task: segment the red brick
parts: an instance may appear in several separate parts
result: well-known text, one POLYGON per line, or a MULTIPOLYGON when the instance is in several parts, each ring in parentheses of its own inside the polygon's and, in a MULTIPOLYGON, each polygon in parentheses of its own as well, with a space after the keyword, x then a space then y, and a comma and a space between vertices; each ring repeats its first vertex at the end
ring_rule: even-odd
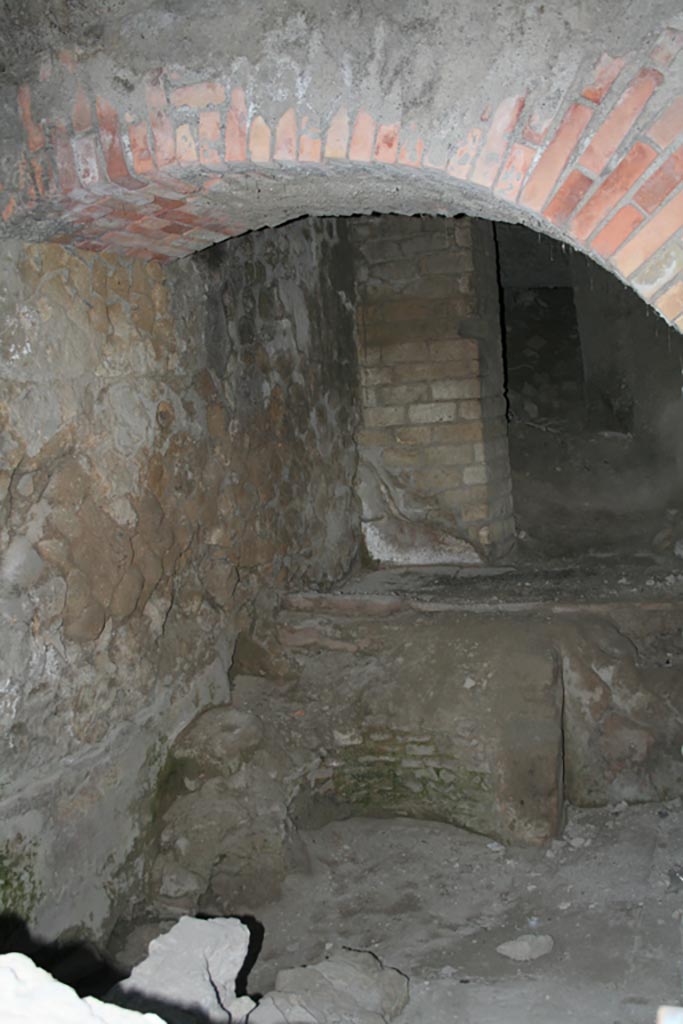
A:
POLYGON ((657 299, 655 305, 669 321, 673 321, 677 317, 683 313, 683 281, 679 279, 657 299))
POLYGON ((297 161, 297 139, 298 129, 296 115, 294 108, 289 108, 281 117, 276 128, 274 152, 273 156, 275 160, 284 161, 297 161))
POLYGON ((104 181, 103 171, 93 137, 88 135, 83 135, 71 139, 71 145, 78 177, 82 185, 87 189, 104 181))
POLYGON ((530 166, 536 153, 535 149, 515 142, 512 147, 494 188, 495 193, 512 202, 516 200, 530 166))
POLYGON ((663 80, 662 74, 656 70, 646 67, 632 81, 601 126, 597 130, 590 144, 580 158, 580 164, 587 170, 599 175, 604 168, 643 111, 650 98, 663 80))
POLYGON ((34 152, 42 148, 45 143, 45 136, 42 128, 34 122, 31 111, 31 95, 29 85, 21 85, 18 90, 18 102, 19 110, 25 132, 27 144, 30 151, 34 152))
POLYGON ((562 224, 566 221, 578 204, 583 198, 593 183, 593 179, 574 168, 556 192, 553 198, 546 206, 543 211, 545 218, 556 224, 562 224))
POLYGON ((160 239, 164 237, 164 229, 168 227, 170 222, 165 219, 151 216, 142 218, 136 222, 128 225, 128 230, 135 234, 156 235, 160 239))
POLYGON ((69 193, 80 187, 73 154, 70 143, 70 137, 64 124, 58 121, 51 130, 51 139, 61 193, 69 193))
POLYGON ((659 116, 646 132, 646 135, 665 150, 683 131, 683 97, 676 97, 666 108, 663 113, 659 116))
POLYGON ((449 160, 446 166, 446 170, 449 175, 464 181, 468 177, 478 150, 481 140, 483 134, 482 129, 478 127, 470 130, 464 143, 458 147, 453 155, 449 160))
POLYGON ((180 198, 176 199, 172 199, 154 194, 153 199, 153 203, 164 209, 173 210, 183 207, 185 204, 185 200, 180 198))
POLYGON ((562 95, 550 104, 546 97, 543 102, 542 109, 531 112, 522 133, 524 141, 539 147, 545 140, 550 127, 562 105, 564 99, 562 95))
POLYGON ((179 164, 196 164, 198 159, 197 154, 197 143, 193 134, 193 129, 187 124, 177 126, 175 133, 175 152, 177 160, 179 164))
MULTIPOLYGON (((198 220, 198 215, 192 211, 188 204, 185 204, 185 209, 176 209, 169 211, 168 218, 180 223, 186 224, 192 226, 197 226, 198 220)), ((164 220, 165 225, 168 221, 164 220)))
POLYGON ((221 111, 200 111, 199 118, 199 158, 202 165, 211 167, 222 166, 223 162, 220 146, 222 140, 221 125, 221 111))
POLYGON ((677 55, 683 45, 683 32, 670 27, 667 27, 661 34, 651 52, 650 59, 664 67, 668 67, 677 55))
POLYGON ((595 237, 590 246, 597 254, 606 258, 612 255, 624 242, 642 223, 645 219, 643 214, 633 206, 628 205, 621 208, 595 237))
POLYGON ((251 122, 249 134, 249 151, 250 159, 254 162, 263 163, 270 161, 271 141, 271 131, 262 116, 258 115, 251 122))
POLYGON ((105 161, 107 175, 110 181, 131 189, 136 189, 145 187, 131 176, 126 162, 120 135, 120 127, 117 112, 108 101, 101 97, 96 97, 96 110, 99 129, 100 140, 105 161))
POLYGON ((154 183, 156 189, 165 189, 174 198, 180 194, 189 195, 194 194, 197 190, 197 185, 190 182, 186 182, 174 176, 167 175, 159 171, 152 172, 151 177, 154 183))
POLYGON ((222 105, 226 99, 225 89, 222 84, 214 82, 207 82, 182 87, 172 90, 170 96, 171 102, 174 107, 185 106, 196 109, 207 107, 213 105, 222 105))
POLYGON ((122 203, 112 202, 112 207, 111 212, 119 219, 127 223, 140 220, 145 214, 144 210, 134 207, 129 207, 122 203))
POLYGON ((74 132, 86 131, 92 128, 92 112, 90 100, 82 86, 79 86, 76 93, 72 106, 72 115, 71 119, 74 132))
POLYGON ((366 110, 360 110, 357 114, 352 133, 349 148, 349 159, 358 162, 370 162, 372 158, 373 146, 375 135, 375 120, 366 110))
POLYGON ((635 195, 635 200, 647 213, 652 213, 683 180, 683 147, 680 147, 657 169, 635 195))
POLYGON ((227 112, 226 119, 225 158, 227 162, 247 162, 247 117, 246 100, 243 90, 239 88, 234 88, 231 95, 231 105, 227 112))
POLYGON ((624 66, 625 61, 621 58, 612 58, 607 54, 603 54, 595 70, 593 79, 590 84, 586 86, 582 92, 584 98, 594 103, 599 104, 607 94, 624 66))
POLYGON ((491 187, 497 176, 507 148, 510 136, 519 121, 525 102, 525 96, 512 96, 503 100, 498 107, 492 119, 484 145, 475 164, 471 179, 475 183, 484 187, 491 187))
POLYGON ((132 123, 128 129, 134 172, 139 175, 145 175, 154 171, 155 167, 154 161, 150 149, 146 122, 132 123))
POLYGON ((651 147, 638 141, 608 176, 574 219, 571 226, 571 233, 574 238, 585 240, 618 204, 656 158, 657 154, 651 147))
POLYGON ((659 209, 632 239, 624 244, 614 259, 614 263, 624 276, 628 277, 647 259, 655 253, 683 224, 683 192, 680 192, 659 209))
POLYGON ((566 113, 557 131, 543 153, 522 192, 520 199, 521 204, 533 210, 541 211, 592 116, 592 109, 580 104, 573 104, 566 113))
POLYGON ((395 163, 398 155, 398 143, 400 128, 400 124, 396 123, 391 125, 381 125, 378 130, 374 156, 375 161, 386 163, 395 163))
POLYGON ((322 143, 318 131, 311 126, 309 118, 305 115, 302 120, 301 131, 299 139, 299 159, 301 162, 320 163, 322 158, 322 143))
POLYGON ((159 168, 175 163, 175 132, 173 123, 168 111, 168 105, 165 90, 156 77, 146 82, 146 97, 156 163, 159 168))
POLYGON ((332 118, 329 125, 326 137, 325 150, 325 159, 346 159, 349 136, 349 121, 347 112, 345 108, 340 108, 332 118))

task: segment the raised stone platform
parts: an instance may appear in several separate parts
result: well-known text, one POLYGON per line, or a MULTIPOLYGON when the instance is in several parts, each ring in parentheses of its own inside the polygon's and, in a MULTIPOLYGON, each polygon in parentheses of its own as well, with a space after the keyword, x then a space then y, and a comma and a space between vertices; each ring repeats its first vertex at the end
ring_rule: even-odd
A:
POLYGON ((233 706, 206 711, 176 743, 173 797, 162 819, 162 851, 153 873, 167 909, 201 907, 215 913, 250 907, 275 889, 296 853, 295 829, 355 815, 412 817, 451 823, 508 843, 543 843, 562 833, 565 802, 585 806, 664 800, 683 795, 683 649, 679 577, 667 571, 643 590, 623 573, 611 580, 607 572, 583 597, 571 575, 556 574, 554 589, 546 590, 547 575, 512 570, 444 571, 379 571, 355 577, 335 593, 292 593, 269 626, 241 640, 233 667, 233 706), (196 852, 187 815, 189 806, 203 842, 196 852), (192 871, 191 892, 177 886, 192 871), (258 864, 258 874, 244 872, 248 864, 258 864))

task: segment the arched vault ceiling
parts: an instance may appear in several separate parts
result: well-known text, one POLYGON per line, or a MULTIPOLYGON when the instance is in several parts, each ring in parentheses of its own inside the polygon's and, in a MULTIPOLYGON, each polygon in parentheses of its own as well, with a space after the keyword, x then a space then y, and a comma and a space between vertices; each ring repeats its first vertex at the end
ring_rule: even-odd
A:
POLYGON ((179 0, 152 3, 34 0, 18 5, 5 2, 0 107, 0 232, 6 236, 57 241, 85 249, 120 252, 143 259, 176 259, 236 234, 302 214, 383 211, 476 215, 521 222, 565 240, 612 270, 676 327, 683 325, 683 74, 683 19, 676 4, 662 0, 521 4, 516 0, 493 3, 404 2, 195 3, 179 0))

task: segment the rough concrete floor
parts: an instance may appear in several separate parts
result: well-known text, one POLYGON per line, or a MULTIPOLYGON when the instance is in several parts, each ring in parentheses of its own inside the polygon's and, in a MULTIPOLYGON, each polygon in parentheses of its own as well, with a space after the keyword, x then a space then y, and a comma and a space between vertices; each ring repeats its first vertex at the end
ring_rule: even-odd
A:
POLYGON ((680 920, 683 913, 683 817, 680 800, 666 805, 572 812, 563 840, 546 849, 503 848, 489 840, 440 823, 395 819, 355 819, 334 822, 319 830, 302 833, 311 869, 288 876, 280 900, 255 911, 265 927, 264 946, 248 983, 251 991, 268 991, 279 968, 318 960, 330 943, 372 950, 387 964, 402 969, 411 979, 411 1000, 399 1024, 502 1024, 566 1024, 577 1021, 593 1024, 653 1024, 657 1005, 682 1002, 680 920), (531 932, 553 936, 554 951, 534 962, 518 964, 495 952, 501 942, 531 932))

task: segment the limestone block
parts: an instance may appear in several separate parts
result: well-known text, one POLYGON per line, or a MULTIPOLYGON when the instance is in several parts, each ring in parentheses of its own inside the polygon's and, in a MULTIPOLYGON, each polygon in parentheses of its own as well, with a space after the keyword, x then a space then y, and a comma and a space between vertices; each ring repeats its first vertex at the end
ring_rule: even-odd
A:
POLYGON ((130 566, 114 589, 109 608, 110 613, 114 618, 123 619, 131 615, 135 608, 144 584, 144 578, 137 566, 130 566))
POLYGON ((116 985, 109 994, 109 999, 120 1005, 134 1009, 158 1010, 169 1024, 193 1024, 198 1019, 209 1024, 237 1024, 255 1004, 250 1000, 240 999, 236 1008, 235 983, 248 951, 250 938, 249 929, 236 918, 201 920, 184 916, 169 931, 150 942, 148 957, 134 968, 129 978, 116 985))
POLYGON ((186 773, 193 778, 225 774, 256 750, 263 738, 263 726, 256 717, 237 710, 228 704, 208 709, 192 721, 175 741, 172 752, 173 757, 186 763, 186 773))
POLYGON ((408 1003, 409 992, 408 979, 397 970, 383 967, 381 961, 371 953, 341 948, 319 963, 304 967, 280 971, 277 976, 275 990, 264 997, 249 1018, 249 1024, 332 1024, 342 1020, 347 1024, 385 1024, 395 1018, 408 1003))
POLYGON ((103 630, 105 622, 105 614, 104 609, 91 592, 86 576, 80 570, 74 570, 67 576, 67 594, 64 615, 64 634, 68 639, 78 642, 86 642, 96 639, 103 630))
POLYGON ((262 724, 255 716, 221 705, 201 713, 179 736, 170 753, 157 800, 164 811, 158 822, 159 838, 151 873, 152 899, 164 912, 193 912, 200 907, 214 913, 229 913, 251 906, 276 893, 291 861, 290 847, 292 840, 288 817, 289 792, 285 780, 289 764, 275 741, 265 746, 262 724))
MULTIPOLYGON (((672 686, 672 670, 643 664, 636 646, 621 628, 607 620, 593 619, 564 628, 558 635, 558 645, 562 652, 562 670, 565 700, 565 782, 568 799, 580 806, 598 806, 622 801, 641 802, 668 799, 683 793, 683 762, 680 751, 680 739, 683 732, 683 697, 678 686, 672 686)), ((678 632, 677 622, 669 627, 678 632)))

